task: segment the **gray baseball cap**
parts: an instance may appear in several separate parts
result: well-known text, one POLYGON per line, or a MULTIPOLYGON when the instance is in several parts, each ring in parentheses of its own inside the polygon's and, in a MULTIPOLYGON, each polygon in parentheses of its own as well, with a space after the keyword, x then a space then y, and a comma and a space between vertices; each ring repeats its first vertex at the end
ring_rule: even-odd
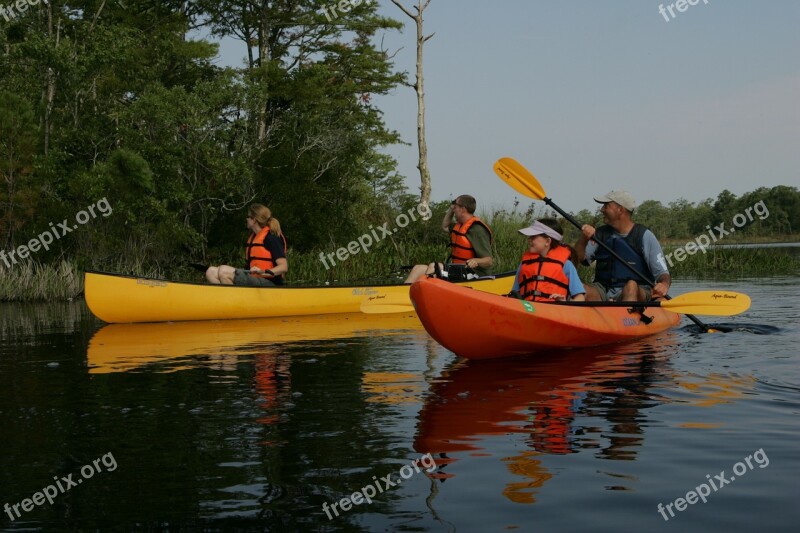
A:
POLYGON ((632 195, 626 191, 622 190, 613 190, 602 196, 596 197, 593 199, 599 203, 604 203, 615 202, 631 212, 636 208, 636 203, 632 195))

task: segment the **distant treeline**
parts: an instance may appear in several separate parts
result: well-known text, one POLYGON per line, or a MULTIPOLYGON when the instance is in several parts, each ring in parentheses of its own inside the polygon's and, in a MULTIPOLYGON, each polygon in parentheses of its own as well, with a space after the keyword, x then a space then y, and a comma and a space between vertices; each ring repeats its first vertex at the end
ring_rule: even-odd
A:
MULTIPOLYGON (((696 204, 683 199, 672 202, 665 206, 659 201, 649 200, 642 202, 633 215, 635 220, 651 228, 660 239, 671 240, 685 239, 712 233, 718 240, 735 239, 740 241, 747 238, 766 237, 781 240, 800 233, 800 193, 797 188, 783 185, 770 188, 762 187, 738 197, 725 189, 714 199, 707 199, 696 204)), ((595 213, 584 210, 577 214, 578 218, 584 221, 600 218, 595 213)))

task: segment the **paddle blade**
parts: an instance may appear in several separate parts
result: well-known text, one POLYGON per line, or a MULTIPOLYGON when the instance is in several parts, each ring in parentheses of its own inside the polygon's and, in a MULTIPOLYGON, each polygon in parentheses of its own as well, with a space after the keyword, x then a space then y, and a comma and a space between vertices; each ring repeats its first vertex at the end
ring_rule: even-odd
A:
POLYGON ((750 308, 751 300, 749 296, 742 293, 723 291, 697 291, 678 296, 660 303, 661 307, 677 313, 687 313, 704 315, 727 316, 739 314, 750 308))
POLYGON ((498 160, 493 167, 496 174, 511 187, 525 196, 540 200, 542 200, 547 196, 542 186, 532 173, 514 159, 509 157, 505 157, 498 160))
POLYGON ((409 299, 408 293, 403 294, 390 294, 370 296, 363 299, 360 306, 361 312, 367 314, 402 313, 403 312, 414 312, 415 310, 409 299))

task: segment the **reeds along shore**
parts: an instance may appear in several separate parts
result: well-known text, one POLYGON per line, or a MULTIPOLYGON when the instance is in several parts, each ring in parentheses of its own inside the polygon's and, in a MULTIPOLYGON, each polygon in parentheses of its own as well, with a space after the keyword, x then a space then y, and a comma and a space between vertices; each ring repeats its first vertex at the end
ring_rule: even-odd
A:
MULTIPOLYGON (((445 260, 448 253, 446 233, 425 239, 416 234, 404 236, 401 232, 376 244, 366 252, 360 251, 333 265, 328 261, 323 262, 319 254, 327 255, 346 245, 301 253, 289 250, 290 283, 306 285, 377 283, 402 282, 412 264, 445 260)), ((800 248, 711 248, 705 251, 686 256, 682 261, 674 261, 670 269, 673 279, 732 279, 744 277, 800 275, 800 248)), ((0 301, 60 301, 73 299, 81 295, 83 290, 83 271, 75 261, 62 260, 52 263, 25 262, 8 269, 0 264, 0 301)), ((525 245, 525 239, 516 232, 531 218, 527 214, 502 212, 488 219, 495 235, 495 273, 515 270, 525 245)), ((138 262, 127 265, 118 260, 115 265, 93 267, 133 275, 188 281, 203 281, 203 274, 181 264, 169 270, 148 267, 138 262)), ((579 272, 584 281, 593 278, 593 268, 580 267, 579 272)), ((566 233, 566 242, 573 243, 578 233, 570 228, 566 233)), ((230 258, 230 264, 238 265, 242 262, 241 258, 230 258)), ((664 245, 664 253, 668 254, 677 247, 664 245)))

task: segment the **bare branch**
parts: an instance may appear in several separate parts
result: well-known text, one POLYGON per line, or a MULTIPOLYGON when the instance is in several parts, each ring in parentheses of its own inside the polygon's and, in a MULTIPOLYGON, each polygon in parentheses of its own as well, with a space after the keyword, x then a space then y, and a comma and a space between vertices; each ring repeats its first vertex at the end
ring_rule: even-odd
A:
POLYGON ((408 16, 413 20, 416 20, 416 16, 397 0, 390 0, 408 16))

